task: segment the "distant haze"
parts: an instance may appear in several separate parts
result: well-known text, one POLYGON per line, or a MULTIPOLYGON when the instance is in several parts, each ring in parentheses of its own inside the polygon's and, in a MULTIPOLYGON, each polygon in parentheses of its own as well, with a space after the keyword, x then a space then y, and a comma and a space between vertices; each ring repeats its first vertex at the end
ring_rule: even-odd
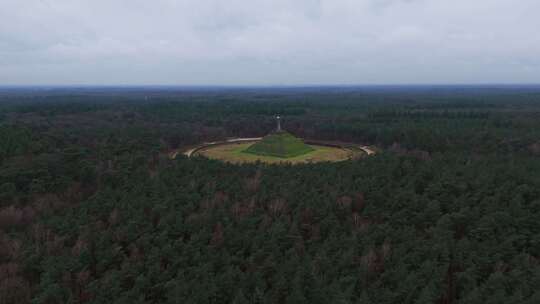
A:
POLYGON ((86 84, 91 85, 155 84, 178 85, 288 85, 329 84, 540 83, 540 0, 241 0, 4 0, 0 0, 0 85, 86 84))

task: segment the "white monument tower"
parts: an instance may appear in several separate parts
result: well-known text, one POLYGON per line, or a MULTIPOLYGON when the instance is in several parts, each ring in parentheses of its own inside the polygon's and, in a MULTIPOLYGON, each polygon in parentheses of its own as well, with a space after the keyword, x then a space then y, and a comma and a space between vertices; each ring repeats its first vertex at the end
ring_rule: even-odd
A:
POLYGON ((277 123, 277 127, 276 132, 281 132, 282 130, 281 131, 281 126, 280 122, 281 118, 278 114, 276 117, 277 123))

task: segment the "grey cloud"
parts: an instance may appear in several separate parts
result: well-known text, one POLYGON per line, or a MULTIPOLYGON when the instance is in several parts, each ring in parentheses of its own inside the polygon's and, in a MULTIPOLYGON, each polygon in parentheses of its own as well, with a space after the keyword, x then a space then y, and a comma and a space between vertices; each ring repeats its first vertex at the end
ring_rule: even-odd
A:
POLYGON ((537 33, 540 23, 537 13, 540 9, 540 2, 536 0, 314 0, 199 0, 24 0, 0 0, 0 84, 293 84, 445 83, 540 82, 540 37, 537 33))

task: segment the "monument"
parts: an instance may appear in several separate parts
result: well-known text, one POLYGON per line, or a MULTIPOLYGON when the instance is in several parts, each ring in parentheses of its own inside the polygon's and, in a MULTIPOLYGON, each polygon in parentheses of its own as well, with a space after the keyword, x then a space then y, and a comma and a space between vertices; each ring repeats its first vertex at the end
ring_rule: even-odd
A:
POLYGON ((281 128, 281 122, 280 124, 281 117, 278 115, 276 116, 277 124, 276 132, 280 132, 282 131, 281 128))
POLYGON ((276 119, 277 127, 275 131, 262 138, 263 139, 248 147, 244 152, 264 156, 270 156, 282 158, 287 158, 299 156, 314 151, 314 149, 310 146, 305 144, 302 139, 296 137, 281 128, 281 118, 279 115, 275 117, 276 119))

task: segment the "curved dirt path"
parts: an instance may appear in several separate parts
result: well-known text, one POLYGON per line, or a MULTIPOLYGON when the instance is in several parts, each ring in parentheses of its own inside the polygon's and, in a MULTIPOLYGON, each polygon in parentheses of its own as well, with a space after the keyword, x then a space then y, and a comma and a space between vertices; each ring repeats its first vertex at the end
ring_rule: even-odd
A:
MULTIPOLYGON (((170 158, 173 159, 180 153, 184 154, 187 158, 192 157, 194 153, 206 147, 220 144, 233 143, 242 142, 257 141, 262 139, 262 137, 255 137, 251 138, 238 138, 230 139, 223 141, 206 142, 195 147, 189 149, 183 152, 177 151, 170 154, 170 158)), ((365 152, 368 156, 376 154, 376 151, 372 148, 368 146, 356 146, 360 149, 365 152)))
MULTIPOLYGON (((210 146, 220 144, 231 143, 242 142, 257 141, 262 139, 262 137, 257 137, 253 138, 240 138, 230 139, 223 141, 207 142, 190 149, 182 153, 189 158, 190 157, 197 151, 208 146, 210 146)), ((175 152, 172 157, 173 158, 177 157, 178 152, 175 152)))
POLYGON ((365 152, 368 156, 371 155, 376 154, 376 151, 371 148, 367 146, 359 146, 359 148, 365 152))

